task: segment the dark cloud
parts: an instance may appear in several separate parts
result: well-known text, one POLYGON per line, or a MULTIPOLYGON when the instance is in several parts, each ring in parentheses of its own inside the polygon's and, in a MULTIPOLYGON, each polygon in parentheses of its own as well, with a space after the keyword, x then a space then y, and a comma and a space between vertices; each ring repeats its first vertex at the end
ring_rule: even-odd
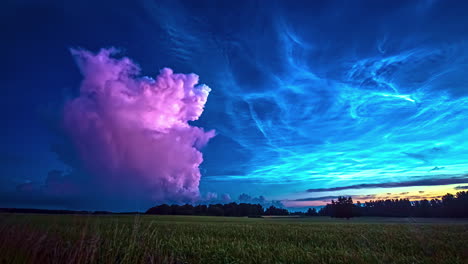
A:
POLYGON ((402 153, 412 158, 423 161, 423 162, 428 163, 429 161, 428 162, 428 158, 425 154, 415 153, 410 153, 404 152, 402 153))
POLYGON ((250 195, 243 193, 238 197, 239 202, 250 203, 255 203, 262 204, 266 202, 267 201, 265 197, 263 196, 255 197, 251 197, 250 195))
POLYGON ((359 200, 363 200, 382 199, 387 199, 390 197, 380 197, 376 194, 369 194, 367 195, 350 195, 330 196, 326 196, 314 197, 298 199, 294 200, 295 201, 321 201, 328 200, 337 199, 340 197, 351 197, 352 199, 359 200))
POLYGON ((323 196, 319 197, 314 197, 299 199, 293 200, 296 201, 319 201, 332 199, 336 199, 339 197, 337 196, 323 196))
POLYGON ((459 177, 443 178, 427 179, 410 181, 400 182, 375 183, 373 184, 361 184, 345 186, 328 188, 324 188, 308 189, 307 192, 315 192, 336 191, 354 189, 380 188, 394 188, 399 187, 422 186, 426 186, 445 185, 463 183, 468 183, 468 175, 463 175, 459 177))
MULTIPOLYGON (((417 152, 411 153, 413 152, 401 152, 411 158, 419 160, 424 162, 425 163, 429 163, 439 156, 446 152, 450 148, 446 147, 431 147, 433 148, 429 148, 423 149, 417 152)), ((443 169, 446 167, 441 167, 435 166, 435 167, 428 171, 434 171, 443 169)))
POLYGON ((465 186, 457 186, 453 189, 458 190, 468 190, 468 185, 463 185, 465 186))
POLYGON ((76 210, 109 210, 118 212, 123 211, 145 210, 154 204, 152 201, 144 200, 137 194, 127 198, 123 199, 111 194, 106 190, 105 185, 102 190, 90 185, 88 189, 78 188, 85 183, 87 175, 81 173, 77 170, 66 172, 58 170, 51 170, 44 181, 27 181, 23 183, 17 184, 15 189, 0 191, 0 207, 33 208, 46 208, 76 210))
POLYGON ((420 194, 424 193, 426 191, 419 191, 420 194))

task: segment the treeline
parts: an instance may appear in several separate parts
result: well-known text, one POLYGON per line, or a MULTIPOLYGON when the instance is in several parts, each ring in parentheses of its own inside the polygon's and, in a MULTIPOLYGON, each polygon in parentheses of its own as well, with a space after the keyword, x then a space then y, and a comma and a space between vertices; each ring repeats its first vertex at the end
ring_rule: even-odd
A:
MULTIPOLYGON (((290 213, 288 210, 271 206, 265 209, 260 204, 234 203, 222 204, 198 205, 194 206, 189 204, 181 205, 170 205, 164 204, 153 207, 147 210, 146 214, 171 215, 188 215, 211 216, 248 216, 252 217, 266 215, 289 215, 293 214, 302 215, 307 215, 307 213, 298 212, 296 213, 290 213)), ((314 212, 316 216, 318 213, 314 210, 310 209, 308 213, 314 212)))
POLYGON ((332 200, 331 204, 328 204, 319 211, 319 215, 343 218, 348 218, 358 216, 371 216, 394 217, 452 217, 461 218, 468 217, 468 191, 457 192, 455 195, 449 193, 445 195, 440 199, 435 199, 429 200, 425 199, 420 201, 410 201, 407 199, 372 200, 364 203, 357 202, 355 205, 351 197, 339 197, 338 200, 332 200))
MULTIPOLYGON (((323 207, 317 212, 315 208, 309 208, 307 212, 290 212, 286 209, 271 206, 265 209, 260 204, 238 203, 200 205, 193 206, 189 204, 181 205, 170 205, 164 204, 153 207, 147 210, 144 214, 173 215, 225 216, 241 216, 258 217, 264 215, 284 216, 288 215, 305 216, 327 216, 345 218, 364 216, 403 217, 447 217, 468 218, 468 192, 462 191, 455 194, 446 194, 440 199, 413 201, 404 199, 370 200, 372 201, 362 203, 358 202, 354 203, 351 197, 340 197, 323 207)), ((0 213, 30 213, 53 214, 95 214, 99 215, 106 214, 142 214, 139 212, 125 212, 117 213, 105 211, 83 211, 61 210, 35 209, 11 208, 0 208, 0 213)))

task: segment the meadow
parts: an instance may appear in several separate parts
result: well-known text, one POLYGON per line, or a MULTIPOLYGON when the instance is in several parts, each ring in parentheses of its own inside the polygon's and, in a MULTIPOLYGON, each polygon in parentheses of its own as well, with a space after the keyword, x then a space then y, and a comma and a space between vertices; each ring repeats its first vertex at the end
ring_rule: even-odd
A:
POLYGON ((357 218, 349 220, 333 219, 326 217, 296 218, 253 218, 231 217, 177 216, 131 215, 51 215, 29 214, 0 214, 0 263, 448 263, 468 263, 468 221, 452 219, 386 218, 357 218))

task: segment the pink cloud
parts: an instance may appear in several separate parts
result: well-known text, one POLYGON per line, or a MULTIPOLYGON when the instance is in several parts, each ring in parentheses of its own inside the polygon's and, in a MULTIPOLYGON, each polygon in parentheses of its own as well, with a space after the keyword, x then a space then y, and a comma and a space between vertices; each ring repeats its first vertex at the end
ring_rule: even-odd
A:
POLYGON ((203 111, 210 89, 204 85, 198 85, 198 76, 194 74, 174 74, 170 68, 163 69, 155 79, 139 76, 140 68, 128 58, 113 59, 114 49, 104 49, 96 54, 83 50, 73 50, 72 53, 76 60, 84 77, 80 87, 80 96, 66 103, 64 111, 64 123, 67 133, 71 136, 84 168, 93 176, 85 181, 90 188, 97 186, 104 194, 120 194, 126 197, 142 197, 156 201, 193 201, 199 197, 200 172, 199 167, 203 160, 200 150, 215 134, 214 130, 206 132, 201 128, 190 125, 188 121, 198 120, 203 111))

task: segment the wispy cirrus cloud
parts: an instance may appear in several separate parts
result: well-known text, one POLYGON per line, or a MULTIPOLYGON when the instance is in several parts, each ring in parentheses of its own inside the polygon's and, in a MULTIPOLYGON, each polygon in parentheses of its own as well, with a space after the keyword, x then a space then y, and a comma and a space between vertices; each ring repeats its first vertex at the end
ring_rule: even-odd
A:
POLYGON ((316 192, 337 191, 353 189, 381 188, 411 187, 412 186, 429 186, 444 185, 464 183, 468 183, 468 175, 465 174, 457 177, 443 178, 437 178, 417 180, 412 181, 394 182, 379 183, 361 184, 344 186, 327 188, 322 188, 308 189, 307 192, 316 192))

